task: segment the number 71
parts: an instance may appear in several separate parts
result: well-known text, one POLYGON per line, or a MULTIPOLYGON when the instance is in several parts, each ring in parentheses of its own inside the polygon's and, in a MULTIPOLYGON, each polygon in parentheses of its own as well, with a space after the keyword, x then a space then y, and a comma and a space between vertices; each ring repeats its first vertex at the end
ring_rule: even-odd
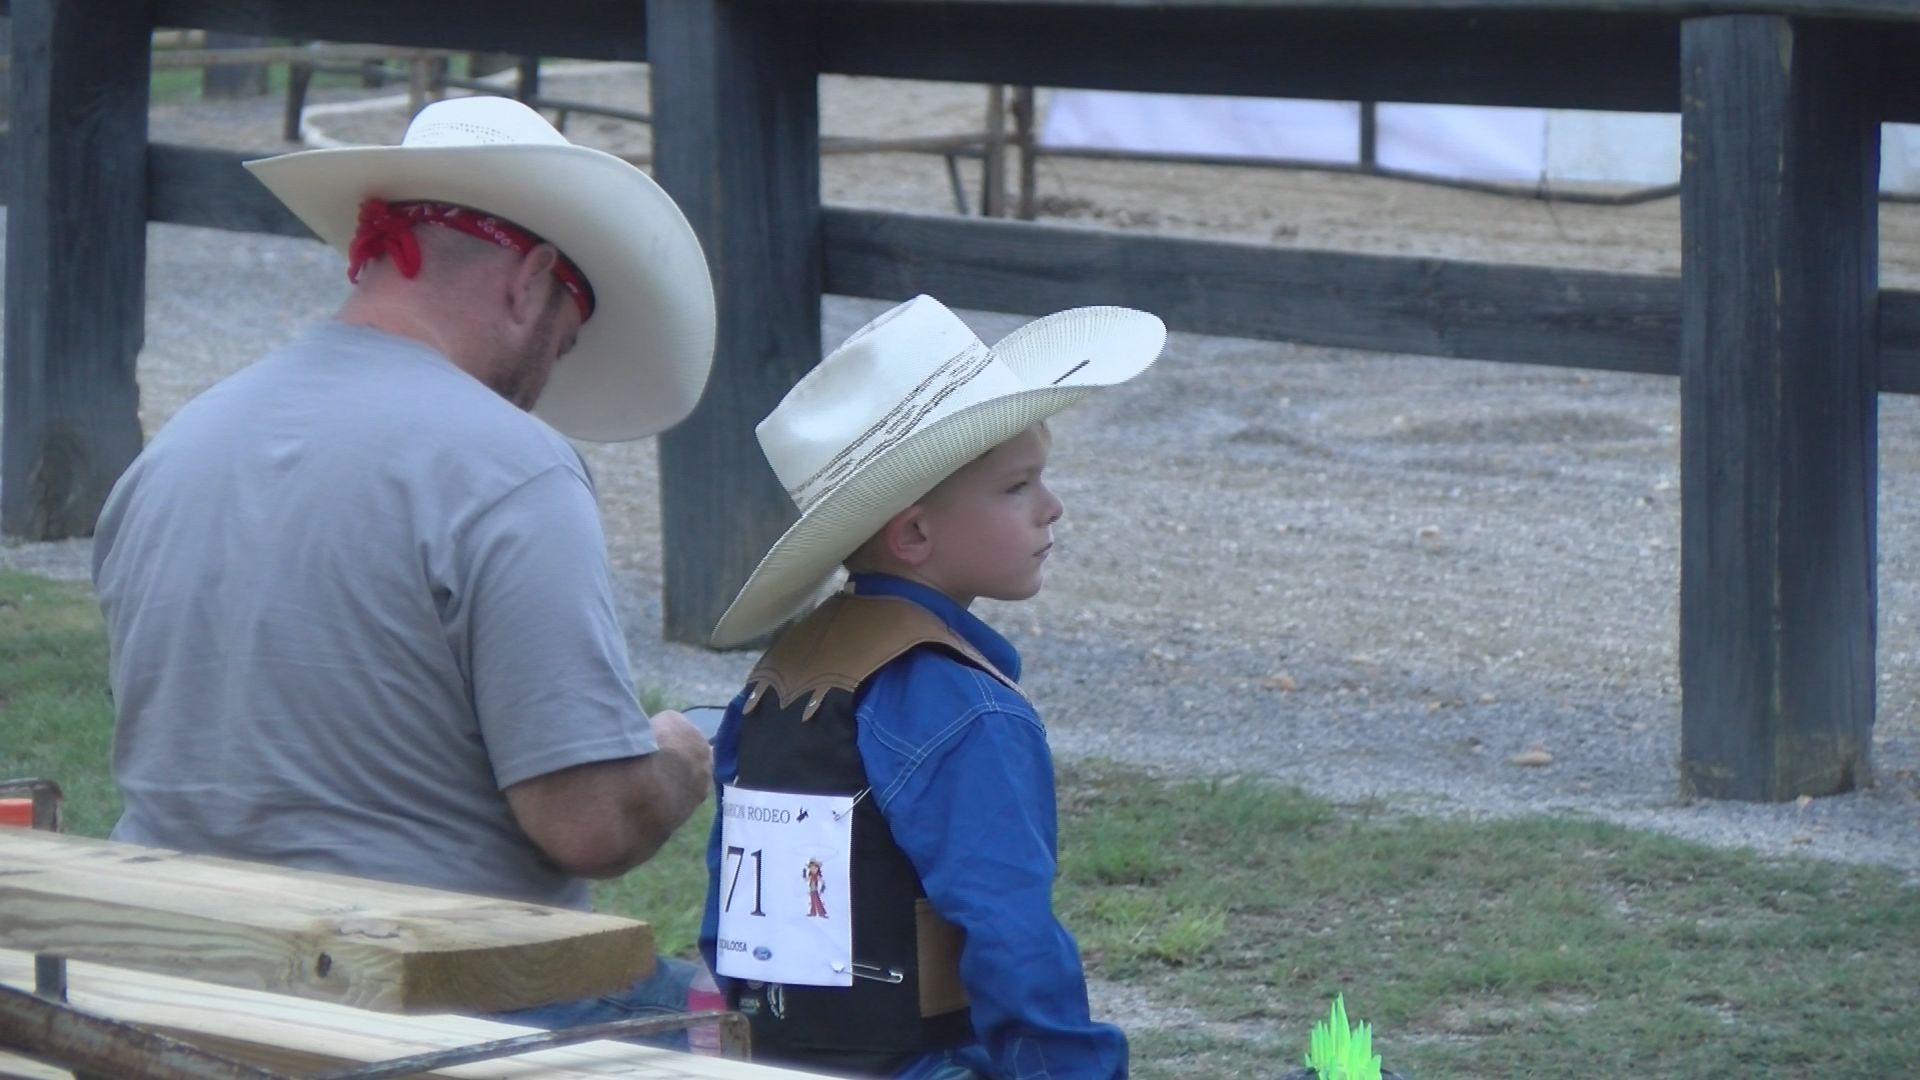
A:
POLYGON ((754 905, 750 915, 757 916, 765 916, 761 906, 761 891, 763 860, 763 849, 757 849, 749 853, 741 846, 728 845, 725 859, 739 859, 735 864, 722 910, 730 911, 740 872, 746 857, 750 856, 755 860, 754 895, 754 905))

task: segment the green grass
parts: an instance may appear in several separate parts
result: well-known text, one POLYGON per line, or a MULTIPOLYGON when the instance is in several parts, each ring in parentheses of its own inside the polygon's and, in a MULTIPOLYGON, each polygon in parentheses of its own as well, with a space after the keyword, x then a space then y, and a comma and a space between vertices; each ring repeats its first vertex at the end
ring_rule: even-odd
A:
POLYGON ((39 777, 56 780, 64 787, 67 829, 87 835, 103 836, 117 818, 121 801, 108 773, 112 714, 106 679, 106 650, 100 617, 88 586, 0 572, 0 778, 39 777))
MULTIPOLYGON (((192 101, 200 98, 204 69, 197 67, 154 67, 150 80, 150 101, 154 103, 174 104, 192 101)), ((309 84, 310 91, 345 88, 359 89, 364 86, 363 76, 335 71, 321 71, 314 74, 309 84)), ((289 64, 276 63, 268 66, 268 95, 284 97, 289 77, 289 64)), ((404 71, 396 75, 390 71, 385 84, 385 93, 407 93, 408 79, 404 71)), ((464 55, 450 58, 450 73, 456 77, 465 78, 469 60, 464 55)), ((277 40, 269 44, 286 44, 277 40)))
MULTIPOLYGON (((1343 807, 1260 781, 1166 781, 1120 766, 1081 764, 1062 769, 1062 870, 1056 905, 1079 940, 1090 973, 1175 1018, 1164 1026, 1133 1025, 1137 1077, 1271 1077, 1300 1062, 1312 1024, 1341 991, 1352 1019, 1369 1021, 1386 1067, 1419 1080, 1465 1077, 1890 1077, 1911 1075, 1920 1054, 1920 893, 1886 870, 1726 852, 1590 821, 1558 817, 1479 823, 1400 817, 1375 806, 1343 807)), ((106 774, 108 717, 98 619, 86 588, 0 574, 0 775, 49 775, 67 785, 75 828, 98 836, 118 805, 106 774)), ((602 908, 653 920, 662 951, 682 953, 692 944, 705 879, 700 854, 711 812, 704 809, 654 862, 595 892, 602 908)))
POLYGON ((1169 1031, 1143 1038, 1143 1076, 1266 1075, 1269 1054, 1291 1054, 1336 992, 1344 992, 1351 1017, 1371 1021, 1387 1067, 1421 1077, 1635 1076, 1889 1077, 1907 1075, 1920 1055, 1920 1001, 1909 974, 1920 962, 1920 895, 1891 872, 1800 860, 1766 860, 1589 821, 1543 818, 1485 823, 1350 814, 1295 792, 1251 782, 1158 783, 1129 770, 1073 769, 1060 904, 1094 971, 1182 1004, 1243 1033, 1233 1040, 1169 1031), (1203 948, 1192 948, 1198 919, 1219 930, 1203 948))
MULTIPOLYGON (((197 100, 201 94, 203 73, 201 68, 155 68, 150 79, 150 102, 172 104, 197 100)), ((362 76, 330 72, 316 72, 309 84, 310 90, 341 88, 360 88, 363 84, 362 76)), ((269 64, 267 95, 284 96, 288 79, 288 64, 269 64)), ((406 93, 407 80, 403 77, 396 81, 390 78, 386 85, 388 93, 406 93)))
POLYGON ((710 799, 652 860, 618 879, 597 883, 593 893, 596 909, 648 920, 654 927, 656 949, 669 955, 694 955, 706 887, 705 844, 713 814, 710 799))

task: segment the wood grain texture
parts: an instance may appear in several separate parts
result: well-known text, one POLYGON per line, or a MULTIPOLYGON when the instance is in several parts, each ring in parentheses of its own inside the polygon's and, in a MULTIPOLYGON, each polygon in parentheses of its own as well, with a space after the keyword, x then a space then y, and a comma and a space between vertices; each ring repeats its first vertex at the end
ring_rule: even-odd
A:
MULTIPOLYGON (((984 9, 1055 7, 1081 12, 1127 10, 1188 12, 1237 9, 1298 13, 1341 11, 1388 14, 1437 10, 1493 16, 1520 13, 1597 13, 1617 15, 1653 15, 1670 18, 1746 13, 1901 22, 1920 21, 1920 14, 1910 0, 812 0, 824 6, 894 7, 905 10, 961 6, 984 9)), ((246 23, 247 18, 286 20, 325 17, 328 0, 161 0, 163 25, 202 26, 246 32, 259 23, 246 23), (247 7, 270 10, 268 15, 245 13, 247 7)), ((617 13, 632 6, 630 0, 574 0, 568 13, 583 15, 617 13)), ((378 5, 349 0, 331 5, 363 14, 404 6, 404 2, 378 5)), ((435 7, 429 0, 412 0, 424 11, 435 7)), ((0 0, 0 13, 8 8, 7 0, 0 0)))
MULTIPOLYGON (((1679 111, 1679 26, 1681 17, 1714 4, 1606 3, 1384 4, 1272 3, 1206 4, 903 2, 899 0, 829 0, 821 9, 821 70, 846 74, 1162 92, 1672 112, 1679 111)), ((1855 42, 1857 64, 1886 70, 1884 118, 1920 122, 1920 103, 1909 74, 1920 62, 1920 7, 1889 5, 1843 16, 1876 20, 1873 35, 1855 42)), ((1841 19, 1840 5, 1825 5, 1822 13, 1841 19)))
MULTIPOLYGON (((1661 374, 1680 373, 1680 278, 1276 248, 1263 245, 1150 237, 1080 227, 962 219, 828 207, 823 218, 828 292, 892 299, 925 292, 962 307, 1037 315, 1081 304, 1118 303, 1155 311, 1176 330, 1435 356, 1661 374)), ((1920 393, 1920 293, 1881 292, 1879 389, 1892 392, 1920 393)))
MULTIPOLYGON (((206 1050, 269 1069, 300 1075, 448 1049, 530 1033, 534 1029, 455 1015, 399 1016, 330 1003, 88 963, 72 963, 70 969, 70 1004, 91 1013, 154 1030, 206 1050)), ((568 1080, 575 1078, 621 1077, 651 1080, 777 1080, 802 1074, 763 1065, 683 1054, 629 1043, 596 1041, 493 1061, 464 1065, 425 1074, 479 1080, 534 1077, 568 1080)), ((32 960, 29 954, 0 950, 0 983, 23 987, 32 985, 32 960)))
POLYGON ((417 0, 152 0, 158 25, 203 28, 249 35, 419 46, 522 55, 637 61, 646 59, 645 20, 640 4, 631 0, 544 0, 536 5, 512 0, 463 0, 453 18, 445 2, 417 0))
MULTIPOLYGON (((212 148, 149 143, 146 158, 146 207, 149 221, 219 228, 235 231, 313 238, 312 233, 242 166, 245 161, 282 152, 274 149, 249 154, 212 148)), ((0 131, 0 175, 4 175, 11 152, 10 136, 0 131)), ((0 188, 0 203, 6 203, 6 192, 0 188)))
POLYGON ((145 248, 145 163, 150 25, 144 0, 104 6, 80 0, 35 0, 18 4, 12 20, 11 146, 4 183, 12 206, 6 237, 4 418, 0 420, 0 532, 33 541, 89 535, 109 489, 142 446, 134 363, 143 339, 145 248))
POLYGON ((1682 561, 1680 655, 1683 697, 1680 771, 1686 794, 1770 801, 1841 792, 1869 782, 1874 700, 1876 434, 1875 430, 1878 128, 1846 28, 1810 25, 1765 15, 1690 20, 1684 28, 1686 107, 1683 117, 1682 561))
POLYGON ((1672 17, 1751 13, 1920 22, 1920 13, 1910 0, 819 0, 828 7, 844 4, 880 5, 904 8, 963 5, 988 8, 1031 7, 1037 4, 1087 11, 1105 9, 1140 9, 1184 11, 1227 8, 1301 12, 1336 10, 1390 13, 1424 10, 1442 10, 1494 14, 1522 12, 1592 12, 1622 14, 1655 14, 1672 17))
POLYGON ((795 516, 794 506, 768 467, 752 434, 754 427, 821 357, 819 297, 821 290, 818 104, 810 3, 765 4, 752 0, 655 0, 647 9, 657 56, 652 66, 656 178, 686 213, 705 249, 719 304, 717 352, 705 395, 690 419, 660 439, 665 635, 671 640, 701 645, 761 556, 795 516))
POLYGON ((243 166, 243 162, 277 153, 270 150, 245 154, 216 149, 155 143, 149 146, 147 201, 152 221, 311 238, 313 233, 243 166))
MULTIPOLYGON (((815 28, 821 71, 976 82, 1368 100, 1674 111, 1678 109, 1678 25, 1687 16, 1748 12, 1877 23, 1891 36, 1870 43, 1898 73, 1912 70, 1920 10, 1909 0, 1361 0, 1351 3, 1328 0, 825 0, 815 28)), ((528 55, 630 60, 646 59, 646 32, 636 4, 607 0, 559 0, 536 7, 499 0, 464 5, 462 19, 444 20, 433 3, 375 0, 155 0, 159 22, 237 33, 519 52, 528 55)), ((1920 97, 1903 77, 1891 89, 1888 117, 1920 122, 1920 97)))
POLYGON ((0 947, 43 952, 391 1012, 505 1010, 621 989, 651 972, 654 959, 650 925, 602 915, 24 830, 0 830, 0 911, 0 947))
POLYGON ((1141 237, 1083 228, 832 209, 824 217, 829 292, 900 299, 924 291, 957 306, 1036 315, 1088 303, 1112 303, 1152 310, 1178 330, 1415 354, 1660 373, 1677 373, 1678 281, 1667 278, 1289 249, 1215 241, 1141 237))
POLYGON ((1349 11, 1343 8, 1280 8, 1251 5, 1205 8, 1122 5, 1100 11, 1047 5, 903 4, 874 1, 829 3, 822 9, 821 70, 871 76, 1183 93, 1674 111, 1678 106, 1678 26, 1672 19, 1572 11, 1487 16, 1452 10, 1349 11))
POLYGON ((0 1080, 72 1080, 73 1074, 68 1070, 48 1064, 11 1052, 0 1050, 0 1080))

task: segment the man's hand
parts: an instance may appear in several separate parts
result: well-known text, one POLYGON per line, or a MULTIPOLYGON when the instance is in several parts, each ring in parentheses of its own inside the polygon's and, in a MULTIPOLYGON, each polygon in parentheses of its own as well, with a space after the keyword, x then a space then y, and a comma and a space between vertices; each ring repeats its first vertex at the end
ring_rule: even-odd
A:
POLYGON ((671 753, 695 771, 693 801, 686 809, 689 815, 711 791, 713 759, 711 746, 698 727, 677 710, 664 710, 650 718, 653 733, 662 753, 671 753))
POLYGON ((518 824, 555 865, 570 873, 588 877, 614 877, 650 858, 707 797, 712 787, 712 750, 696 727, 677 711, 666 710, 650 718, 658 749, 649 755, 587 764, 539 776, 506 788, 505 795, 518 824))

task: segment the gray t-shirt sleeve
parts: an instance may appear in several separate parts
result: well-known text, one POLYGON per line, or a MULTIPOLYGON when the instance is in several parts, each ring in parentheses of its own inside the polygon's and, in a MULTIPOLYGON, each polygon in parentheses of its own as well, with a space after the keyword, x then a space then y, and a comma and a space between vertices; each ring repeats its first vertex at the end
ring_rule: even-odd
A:
POLYGON ((649 754, 658 748, 633 687, 628 654, 615 609, 604 537, 593 495, 582 476, 557 465, 520 484, 471 522, 459 538, 467 670, 480 729, 499 788, 575 765, 649 754))

